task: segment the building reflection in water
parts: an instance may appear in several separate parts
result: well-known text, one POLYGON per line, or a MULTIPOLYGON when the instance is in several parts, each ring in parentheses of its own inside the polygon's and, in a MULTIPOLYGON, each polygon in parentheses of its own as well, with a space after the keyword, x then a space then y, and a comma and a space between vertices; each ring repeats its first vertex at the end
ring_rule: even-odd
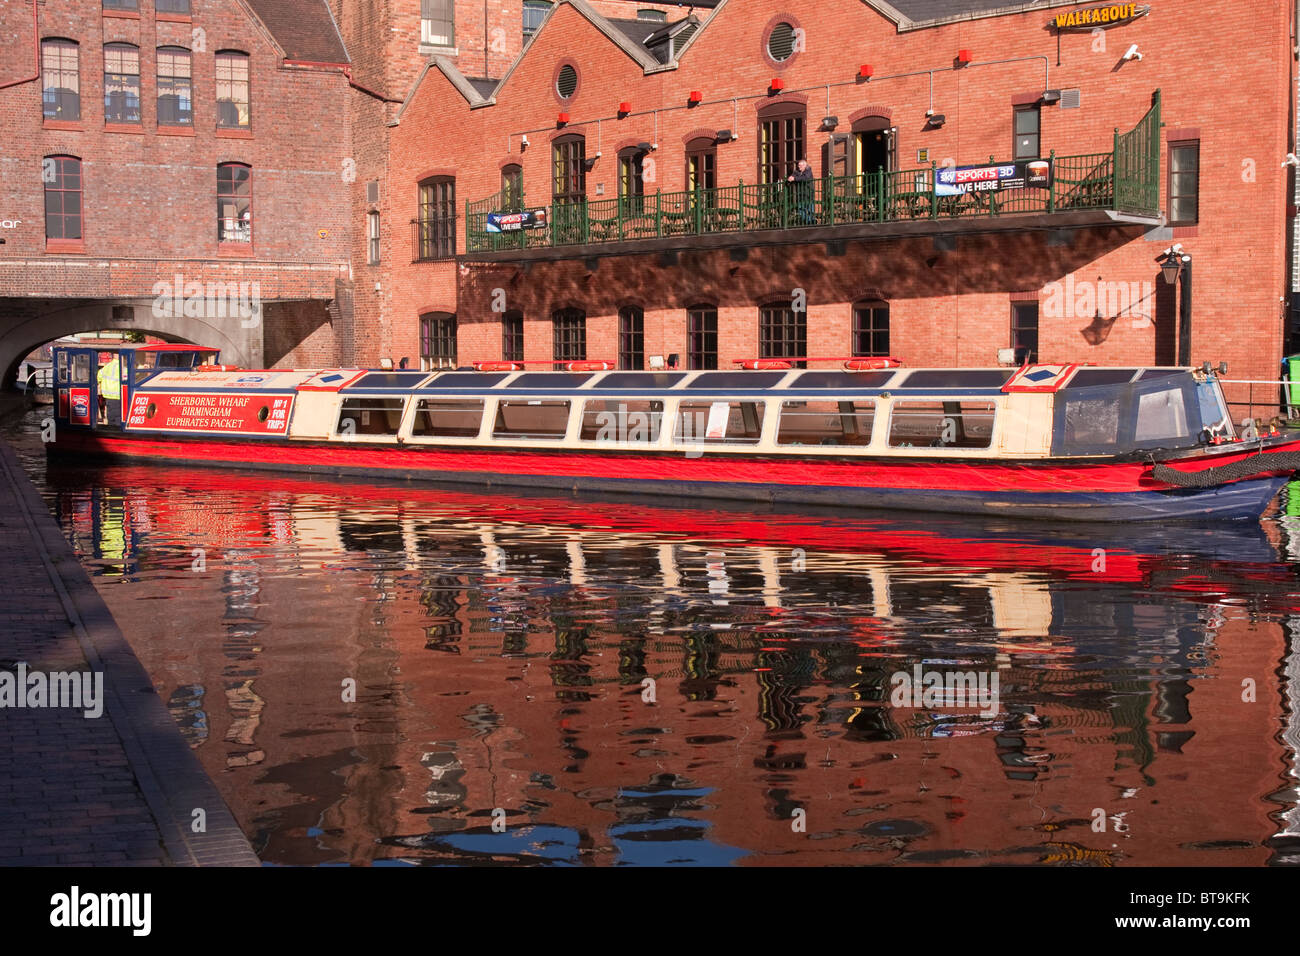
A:
POLYGON ((502 495, 128 467, 51 474, 46 486, 54 509, 181 726, 267 862, 465 861, 489 864, 838 863, 1261 864, 1293 859, 1300 832, 1297 792, 1295 518, 1258 526, 1065 528, 926 518, 902 519, 502 495), (900 707, 890 698, 896 674, 926 672, 996 676, 1000 695, 990 713, 949 699, 900 707), (193 550, 206 550, 207 572, 191 570, 193 550), (1242 700, 1245 680, 1256 685, 1255 702, 1242 700))

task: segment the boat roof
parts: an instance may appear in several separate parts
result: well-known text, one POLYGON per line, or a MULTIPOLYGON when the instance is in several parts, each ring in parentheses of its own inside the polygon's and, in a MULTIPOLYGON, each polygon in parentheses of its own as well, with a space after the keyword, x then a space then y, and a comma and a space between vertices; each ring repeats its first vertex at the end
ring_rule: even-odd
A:
POLYGON ((948 395, 996 395, 1008 391, 1052 392, 1064 388, 1120 384, 1190 373, 1190 369, 1178 367, 1119 367, 1041 365, 1016 368, 895 368, 860 370, 818 369, 769 370, 555 371, 480 371, 469 369, 430 371, 341 369, 299 370, 244 370, 225 372, 178 370, 161 372, 140 385, 139 389, 337 392, 346 396, 403 396, 407 395, 476 396, 540 395, 560 397, 591 394, 640 395, 670 394, 705 398, 783 394, 800 397, 865 396, 902 392, 948 395))

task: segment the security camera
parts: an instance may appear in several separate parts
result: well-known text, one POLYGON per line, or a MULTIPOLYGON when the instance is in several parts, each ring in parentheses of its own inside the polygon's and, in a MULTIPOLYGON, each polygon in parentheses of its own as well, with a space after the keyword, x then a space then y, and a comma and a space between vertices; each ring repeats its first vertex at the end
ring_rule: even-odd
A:
POLYGON ((525 148, 529 145, 529 141, 527 135, 523 135, 521 139, 521 147, 525 147, 525 148))
POLYGON ((1123 61, 1140 60, 1144 57, 1138 50, 1137 44, 1132 44, 1122 57, 1123 61))
POLYGON ((1288 166, 1300 167, 1300 157, 1293 153, 1287 153, 1285 158, 1281 165, 1284 168, 1288 166))

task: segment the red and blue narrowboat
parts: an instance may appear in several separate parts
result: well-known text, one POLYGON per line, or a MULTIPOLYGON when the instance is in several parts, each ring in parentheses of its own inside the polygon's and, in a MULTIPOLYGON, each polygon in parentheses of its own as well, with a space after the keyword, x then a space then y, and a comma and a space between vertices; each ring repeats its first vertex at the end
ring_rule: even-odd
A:
POLYGON ((1300 433, 1238 434, 1213 369, 1033 364, 1017 368, 903 368, 892 360, 853 360, 831 369, 794 368, 788 361, 759 360, 733 370, 618 370, 594 361, 543 372, 506 361, 453 370, 231 370, 215 365, 212 350, 201 350, 205 364, 187 368, 133 368, 120 422, 87 421, 63 395, 94 387, 94 374, 56 355, 57 426, 49 450, 57 454, 473 484, 824 505, 840 507, 1077 520, 1142 520, 1258 518, 1300 465, 1300 433))

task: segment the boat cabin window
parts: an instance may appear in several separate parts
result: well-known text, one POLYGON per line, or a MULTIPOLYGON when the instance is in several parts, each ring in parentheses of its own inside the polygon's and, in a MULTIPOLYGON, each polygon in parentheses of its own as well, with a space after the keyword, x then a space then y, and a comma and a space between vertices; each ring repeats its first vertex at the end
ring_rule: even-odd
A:
POLYGON ((570 401, 521 400, 503 400, 499 402, 493 432, 493 437, 520 439, 563 439, 566 435, 570 406, 570 401))
POLYGON ((87 384, 90 380, 90 356, 85 353, 78 353, 73 356, 72 373, 72 380, 74 384, 87 384))
POLYGON ((592 373, 560 372, 536 372, 522 374, 507 386, 512 389, 523 389, 541 392, 553 391, 559 389, 567 389, 578 388, 592 377, 592 373))
POLYGON ((655 390, 672 388, 685 377, 685 372, 647 372, 625 371, 606 374, 595 387, 599 389, 636 389, 655 390))
POLYGON ((782 403, 777 441, 781 445, 833 445, 866 446, 871 440, 875 414, 875 401, 814 401, 787 401, 782 403))
POLYGON ((508 373, 452 372, 445 372, 436 376, 427 388, 429 390, 440 390, 450 388, 489 388, 495 386, 506 378, 508 373))
POLYGON ((890 424, 889 447, 988 448, 991 444, 995 406, 994 402, 964 401, 899 401, 894 404, 890 424))
POLYGON ((785 377, 786 371, 770 372, 742 371, 722 371, 710 372, 697 376, 687 387, 691 389, 716 389, 731 390, 764 389, 773 387, 785 377))
POLYGON ((1145 369, 1136 381, 1145 381, 1185 374, 1183 369, 1154 368, 1154 369, 1145 369))
POLYGON ((68 353, 60 350, 56 355, 56 377, 59 384, 66 384, 68 381, 69 372, 68 361, 68 353))
POLYGON ((848 389, 880 388, 896 374, 893 370, 879 370, 855 372, 849 371, 829 371, 815 370, 802 373, 795 381, 792 387, 796 389, 821 388, 849 390, 848 389))
POLYGON ((1178 387, 1143 393, 1138 396, 1138 402, 1135 441, 1140 442, 1186 437, 1189 433, 1183 390, 1178 387))
POLYGON ((363 397, 359 398, 345 398, 342 403, 336 433, 340 435, 396 436, 401 423, 405 398, 385 398, 363 397))
POLYGON ((1074 398, 1065 392, 1065 442, 1070 449, 1102 449, 1116 445, 1119 440, 1120 408, 1120 390, 1099 390, 1100 394, 1090 397, 1074 398))
POLYGON ((479 434, 485 403, 481 400, 458 399, 454 400, 418 399, 411 433, 413 437, 449 437, 472 438, 479 434))
POLYGON ((755 444, 761 439, 764 404, 760 402, 684 401, 679 406, 676 421, 675 440, 681 443, 755 444))
POLYGON ((1078 370, 1072 377, 1065 388, 1074 388, 1127 383, 1132 380, 1136 370, 1132 368, 1089 367, 1078 370))
POLYGON ((355 382, 352 387, 357 390, 380 389, 408 389, 413 388, 429 376, 427 372, 406 372, 385 371, 368 373, 355 382))
POLYGON ((901 387, 910 389, 929 388, 1001 388, 1009 379, 1015 370, 1011 369, 968 369, 946 370, 937 369, 912 372, 903 382, 901 387))
POLYGON ((580 436, 581 440, 586 441, 648 444, 657 442, 660 434, 664 405, 662 401, 632 399, 588 400, 584 405, 580 436))
POLYGON ((1201 427, 1221 434, 1234 435, 1235 431, 1222 394, 1216 381, 1207 380, 1197 383, 1196 389, 1201 427))

